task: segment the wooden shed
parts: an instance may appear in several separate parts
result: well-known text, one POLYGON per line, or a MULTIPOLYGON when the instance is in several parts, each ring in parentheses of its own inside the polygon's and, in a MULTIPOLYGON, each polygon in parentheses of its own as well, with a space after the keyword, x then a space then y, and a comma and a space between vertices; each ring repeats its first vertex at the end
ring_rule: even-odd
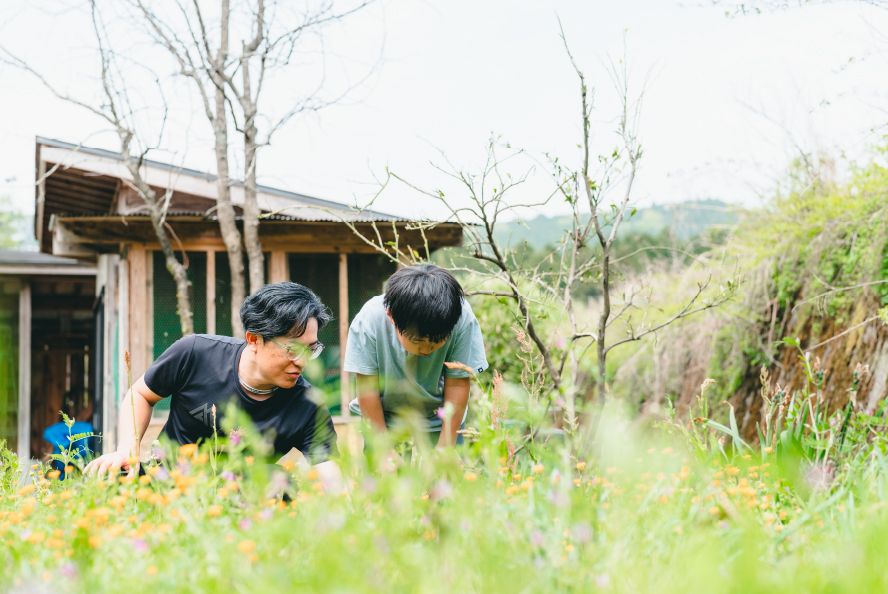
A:
MULTIPOLYGON (((96 407, 95 423, 104 436, 103 447, 106 451, 114 447, 118 405, 130 381, 123 367, 123 351, 131 351, 133 379, 138 377, 156 356, 180 337, 173 280, 167 272, 144 204, 128 183, 127 170, 119 153, 38 137, 36 145, 36 183, 35 234, 42 253, 67 260, 91 271, 90 313, 90 353, 96 369, 88 391, 96 407)), ((339 357, 346 338, 349 321, 367 299, 381 292, 383 282, 397 266, 354 234, 344 220, 365 232, 392 240, 421 249, 458 245, 463 238, 459 225, 445 222, 419 233, 413 220, 369 210, 358 211, 344 204, 260 185, 258 199, 263 215, 259 232, 266 255, 266 281, 294 280, 312 288, 331 309, 335 320, 321 332, 326 372, 320 386, 330 398, 328 403, 338 423, 346 421, 348 396, 339 357)), ((187 255, 196 332, 231 334, 228 259, 215 215, 216 176, 168 163, 145 160, 141 170, 143 177, 160 194, 170 196, 166 221, 178 242, 176 247, 187 255)), ((239 217, 243 196, 243 185, 234 183, 231 195, 239 217)), ((19 399, 19 407, 30 406, 44 396, 31 389, 28 404, 19 399)))
POLYGON ((59 411, 63 409, 73 415, 96 400, 94 387, 99 378, 99 371, 91 357, 95 344, 93 307, 95 303, 95 264, 33 252, 0 251, 0 385, 0 438, 26 458, 38 458, 52 450, 41 438, 43 429, 60 420, 59 411))

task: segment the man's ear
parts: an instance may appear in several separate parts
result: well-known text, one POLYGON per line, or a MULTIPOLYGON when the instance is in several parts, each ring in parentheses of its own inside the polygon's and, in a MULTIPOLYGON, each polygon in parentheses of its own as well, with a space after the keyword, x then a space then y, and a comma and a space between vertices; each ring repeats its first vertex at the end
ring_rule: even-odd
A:
POLYGON ((262 339, 258 334, 253 333, 250 331, 245 331, 245 340, 248 346, 257 347, 259 343, 262 339))

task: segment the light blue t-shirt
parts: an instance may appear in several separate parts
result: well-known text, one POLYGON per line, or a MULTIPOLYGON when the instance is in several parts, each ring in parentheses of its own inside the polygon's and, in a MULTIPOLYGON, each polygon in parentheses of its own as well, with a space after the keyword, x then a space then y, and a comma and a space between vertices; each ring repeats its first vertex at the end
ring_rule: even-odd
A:
MULTIPOLYGON (((382 295, 369 300, 353 320, 350 326, 344 364, 344 371, 366 375, 378 375, 383 409, 387 419, 401 409, 407 408, 415 410, 428 419, 428 431, 439 431, 442 423, 436 413, 443 403, 444 378, 468 378, 468 371, 446 368, 444 362, 460 362, 479 373, 488 367, 480 327, 467 301, 462 300, 462 313, 456 325, 442 347, 427 356, 409 355, 399 342, 394 324, 388 319, 382 295)), ((354 414, 361 414, 355 399, 349 407, 354 414)))

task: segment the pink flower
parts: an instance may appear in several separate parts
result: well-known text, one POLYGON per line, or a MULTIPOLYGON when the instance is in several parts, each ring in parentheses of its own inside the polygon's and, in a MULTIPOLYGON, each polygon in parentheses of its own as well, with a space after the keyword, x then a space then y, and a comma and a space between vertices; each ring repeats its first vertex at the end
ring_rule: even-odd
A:
POLYGON ((149 551, 149 547, 146 541, 140 538, 132 539, 132 545, 135 551, 139 553, 145 553, 149 551))
POLYGON ((69 561, 64 563, 59 567, 58 571, 61 576, 67 579, 75 579, 78 575, 78 570, 76 565, 69 561))

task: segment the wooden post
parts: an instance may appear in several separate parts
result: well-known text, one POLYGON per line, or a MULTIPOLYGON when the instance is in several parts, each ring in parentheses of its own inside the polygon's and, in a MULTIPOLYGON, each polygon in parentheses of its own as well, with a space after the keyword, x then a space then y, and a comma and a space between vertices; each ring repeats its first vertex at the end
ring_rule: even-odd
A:
POLYGON ((277 283, 290 280, 289 276, 287 256, 286 252, 282 251, 272 251, 270 255, 269 268, 269 283, 277 283))
POLYGON ((153 293, 154 273, 154 259, 152 251, 146 250, 146 316, 146 338, 145 342, 146 358, 146 371, 148 365, 153 361, 154 345, 154 297, 153 293))
POLYGON ((138 378, 148 367, 147 335, 149 330, 147 326, 148 316, 147 305, 148 301, 145 288, 147 284, 147 258, 149 253, 141 245, 131 245, 128 252, 129 276, 128 292, 129 302, 129 344, 124 343, 123 348, 129 348, 131 357, 133 379, 138 378))
POLYGON ((101 255, 98 259, 99 270, 104 273, 104 326, 102 330, 104 343, 102 367, 103 371, 103 381, 102 385, 103 397, 102 401, 103 411, 102 419, 103 427, 99 428, 103 435, 102 443, 103 453, 110 453, 116 449, 117 424, 118 412, 117 406, 119 386, 114 383, 115 370, 120 368, 115 353, 116 332, 119 322, 118 313, 119 255, 101 255))
POLYGON ((339 359, 341 394, 341 416, 346 417, 350 415, 349 409, 350 393, 347 373, 344 369, 344 359, 346 350, 349 324, 348 276, 348 255, 342 252, 339 256, 339 305, 338 310, 340 355, 339 359))
POLYGON ((19 337, 18 376, 19 389, 18 398, 18 454, 26 468, 30 468, 31 398, 31 331, 32 309, 30 284, 25 280, 19 292, 19 310, 18 333, 19 337))
POLYGON ((124 361, 124 351, 130 348, 130 293, 129 258, 123 255, 117 261, 116 323, 117 333, 117 347, 113 355, 112 364, 117 381, 117 385, 114 394, 115 409, 114 426, 114 434, 115 438, 113 447, 115 450, 120 432, 120 419, 119 408, 130 386, 127 382, 127 376, 124 361))
POLYGON ((206 306, 207 334, 216 334, 216 260, 214 251, 206 251, 207 262, 206 271, 206 306))

